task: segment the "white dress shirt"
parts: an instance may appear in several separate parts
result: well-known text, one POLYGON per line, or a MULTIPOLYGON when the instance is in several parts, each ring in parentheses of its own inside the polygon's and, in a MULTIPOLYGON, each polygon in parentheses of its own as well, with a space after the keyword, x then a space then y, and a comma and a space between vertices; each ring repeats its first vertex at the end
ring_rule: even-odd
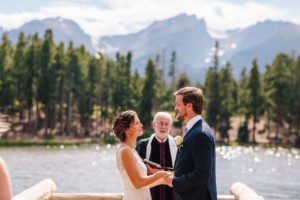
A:
POLYGON ((186 124, 185 128, 186 130, 187 131, 183 133, 183 138, 184 138, 186 134, 198 121, 202 119, 201 115, 196 115, 196 116, 189 120, 190 121, 186 124))

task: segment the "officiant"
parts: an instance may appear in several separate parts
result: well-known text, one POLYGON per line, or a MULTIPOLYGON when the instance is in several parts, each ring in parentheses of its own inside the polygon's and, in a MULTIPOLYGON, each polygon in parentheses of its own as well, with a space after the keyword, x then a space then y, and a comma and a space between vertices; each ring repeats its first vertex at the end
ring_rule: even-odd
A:
MULTIPOLYGON (((172 118, 169 113, 165 112, 158 112, 155 116, 152 125, 154 129, 155 133, 150 136, 149 138, 140 140, 136 147, 137 151, 142 159, 147 159, 151 161, 159 164, 163 167, 167 167, 172 168, 174 167, 175 160, 177 152, 177 147, 174 138, 170 135, 170 131, 172 124, 172 118)), ((160 185, 155 187, 151 188, 151 195, 153 200, 173 200, 173 188, 169 187, 166 185, 160 185)))

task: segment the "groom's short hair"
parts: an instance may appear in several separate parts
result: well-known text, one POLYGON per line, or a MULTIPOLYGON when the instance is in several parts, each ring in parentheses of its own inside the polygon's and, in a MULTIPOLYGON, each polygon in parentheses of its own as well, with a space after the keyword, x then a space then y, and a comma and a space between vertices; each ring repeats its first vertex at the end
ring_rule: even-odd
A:
POLYGON ((180 95, 184 96, 182 100, 184 105, 188 104, 186 103, 191 103, 193 107, 194 112, 201 115, 203 111, 204 105, 204 96, 202 90, 198 88, 194 87, 185 87, 180 89, 174 93, 174 96, 180 95))

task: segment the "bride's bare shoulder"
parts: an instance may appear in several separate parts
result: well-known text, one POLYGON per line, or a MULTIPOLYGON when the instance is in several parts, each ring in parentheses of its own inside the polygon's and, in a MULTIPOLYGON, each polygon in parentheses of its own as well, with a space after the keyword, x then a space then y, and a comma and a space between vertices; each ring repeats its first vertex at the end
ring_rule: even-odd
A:
POLYGON ((119 148, 119 152, 123 155, 124 154, 132 154, 132 151, 129 147, 123 146, 119 148))
POLYGON ((118 151, 118 153, 122 159, 122 160, 126 160, 134 158, 134 156, 133 151, 128 147, 123 147, 125 146, 121 147, 120 147, 118 151))

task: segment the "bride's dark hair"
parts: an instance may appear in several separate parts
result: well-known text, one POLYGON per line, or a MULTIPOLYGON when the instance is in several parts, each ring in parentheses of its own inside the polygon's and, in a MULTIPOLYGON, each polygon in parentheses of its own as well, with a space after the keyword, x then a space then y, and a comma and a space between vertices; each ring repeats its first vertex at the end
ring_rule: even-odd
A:
POLYGON ((126 129, 130 128, 131 124, 134 122, 135 116, 137 116, 136 112, 131 110, 127 110, 129 111, 120 112, 122 113, 118 114, 114 120, 113 125, 113 130, 117 138, 122 142, 124 142, 126 138, 126 134, 125 133, 126 129))

